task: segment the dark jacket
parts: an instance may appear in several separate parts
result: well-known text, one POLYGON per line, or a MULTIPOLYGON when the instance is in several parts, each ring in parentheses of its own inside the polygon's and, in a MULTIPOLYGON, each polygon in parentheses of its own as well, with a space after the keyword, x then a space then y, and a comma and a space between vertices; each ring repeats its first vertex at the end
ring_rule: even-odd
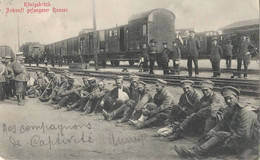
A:
POLYGON ((196 38, 189 38, 187 41, 188 54, 187 52, 188 57, 198 57, 199 55, 198 56, 198 51, 200 48, 200 43, 198 39, 196 38))
POLYGON ((144 93, 140 94, 139 95, 139 101, 138 99, 137 103, 135 107, 135 110, 139 111, 140 110, 144 107, 144 105, 150 102, 152 102, 153 99, 151 94, 146 90, 144 93))
POLYGON ((210 60, 212 62, 219 62, 220 61, 222 56, 223 56, 223 52, 222 48, 218 45, 214 46, 216 45, 212 45, 211 47, 210 60))
POLYGON ((178 105, 182 108, 183 108, 183 110, 186 114, 191 115, 189 114, 193 113, 199 109, 197 109, 199 102, 200 104, 201 95, 195 90, 192 91, 186 94, 184 92, 180 97, 178 105))
POLYGON ((233 45, 229 44, 226 44, 224 50, 225 56, 233 56, 233 45))
POLYGON ((180 60, 181 56, 181 52, 179 47, 177 46, 173 46, 172 49, 171 56, 170 57, 173 61, 180 60))
POLYGON ((174 104, 174 100, 172 94, 170 93, 165 89, 163 89, 160 93, 156 93, 154 96, 153 100, 154 102, 157 106, 157 108, 153 110, 153 112, 158 113, 165 110, 171 110, 174 104))
POLYGON ((19 81, 26 82, 27 80, 26 74, 26 70, 24 66, 17 61, 14 61, 11 66, 14 72, 16 82, 17 81, 19 81))
POLYGON ((146 62, 150 61, 149 60, 148 48, 143 48, 142 51, 142 57, 144 57, 144 61, 146 62))
POLYGON ((242 41, 240 45, 239 50, 237 57, 239 59, 244 59, 248 58, 246 57, 246 53, 250 51, 250 48, 254 47, 253 44, 247 41, 242 41))
POLYGON ((171 52, 168 48, 164 48, 162 51, 161 56, 161 61, 164 62, 169 62, 169 58, 171 54, 171 52))

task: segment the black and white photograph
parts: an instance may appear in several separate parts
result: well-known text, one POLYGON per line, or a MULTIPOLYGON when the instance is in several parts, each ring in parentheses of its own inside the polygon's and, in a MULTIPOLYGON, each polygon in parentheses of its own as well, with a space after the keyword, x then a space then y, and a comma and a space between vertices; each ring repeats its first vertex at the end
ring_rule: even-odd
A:
POLYGON ((260 160, 260 107, 259 8, 259 0, 114 0, 0 0, 0 160, 205 160, 260 160))

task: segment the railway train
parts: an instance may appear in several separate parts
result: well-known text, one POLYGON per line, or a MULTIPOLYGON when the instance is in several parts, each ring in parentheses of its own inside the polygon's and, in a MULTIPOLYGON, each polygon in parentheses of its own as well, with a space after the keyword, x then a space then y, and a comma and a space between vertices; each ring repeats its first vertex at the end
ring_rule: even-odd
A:
MULTIPOLYGON (((110 61, 112 65, 118 66, 121 61, 128 61, 130 66, 139 60, 141 52, 141 47, 142 43, 149 44, 150 39, 156 39, 156 46, 159 53, 162 49, 162 42, 168 42, 168 46, 171 50, 172 43, 176 39, 181 38, 183 42, 180 46, 181 50, 182 58, 186 58, 188 35, 179 35, 175 29, 175 15, 171 11, 164 9, 155 9, 129 17, 128 24, 114 27, 109 29, 101 30, 97 31, 97 38, 92 38, 94 37, 92 29, 84 29, 80 31, 78 36, 73 37, 50 44, 44 45, 44 52, 39 60, 47 59, 48 61, 72 63, 73 62, 87 62, 94 59, 93 49, 94 43, 98 49, 98 55, 99 65, 105 65, 106 61, 110 61)), ((240 44, 241 36, 243 35, 248 36, 257 49, 259 48, 259 19, 252 24, 247 22, 242 25, 232 25, 228 27, 223 27, 222 33, 215 31, 209 31, 196 33, 196 38, 200 40, 201 47, 199 50, 199 59, 208 58, 211 50, 211 42, 212 38, 217 39, 219 45, 224 47, 228 40, 232 40, 234 58, 235 58, 240 44)), ((31 55, 31 51, 23 50, 22 51, 31 55)))
POLYGON ((108 61, 110 61, 112 65, 118 66, 121 61, 129 61, 129 64, 132 65, 139 60, 141 52, 141 47, 142 43, 148 44, 151 39, 156 39, 157 43, 156 44, 157 48, 162 48, 162 42, 168 42, 170 48, 172 44, 176 37, 175 28, 175 15, 171 11, 164 9, 155 9, 146 12, 134 15, 128 19, 128 24, 114 27, 109 29, 101 30, 97 31, 97 37, 96 42, 94 42, 93 35, 93 30, 87 29, 81 31, 78 36, 67 39, 57 42, 49 44, 44 46, 47 57, 52 57, 56 58, 61 59, 66 62, 85 62, 94 59, 93 48, 93 44, 97 44, 98 50, 99 64, 104 64, 108 61))
POLYGON ((0 46, 0 57, 10 56, 12 59, 15 59, 15 55, 10 46, 9 46, 4 45, 0 46))
POLYGON ((42 63, 45 57, 44 54, 44 45, 41 44, 37 42, 28 42, 24 44, 20 47, 20 51, 24 53, 25 58, 25 62, 30 64, 32 63, 36 63, 38 65, 41 61, 42 63))

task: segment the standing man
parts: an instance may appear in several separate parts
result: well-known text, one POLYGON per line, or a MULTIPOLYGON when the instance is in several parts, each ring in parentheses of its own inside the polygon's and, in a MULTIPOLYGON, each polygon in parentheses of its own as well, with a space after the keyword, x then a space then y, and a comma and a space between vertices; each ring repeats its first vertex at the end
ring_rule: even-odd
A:
POLYGON ((232 41, 230 40, 228 40, 228 44, 225 45, 224 54, 225 54, 226 64, 226 68, 229 69, 231 68, 232 59, 233 53, 233 48, 232 41))
POLYGON ((24 83, 26 83, 26 73, 24 65, 23 67, 23 63, 24 57, 21 55, 17 54, 16 60, 12 63, 12 68, 14 72, 15 78, 15 85, 16 93, 18 104, 19 105, 24 105, 24 101, 23 100, 25 95, 24 94, 25 88, 23 87, 25 87, 24 83))
POLYGON ((220 61, 223 54, 223 52, 222 48, 218 45, 217 46, 217 41, 218 40, 214 39, 213 38, 212 43, 210 57, 210 61, 212 65, 213 73, 213 77, 220 77, 221 73, 220 72, 220 61))
POLYGON ((157 49, 155 45, 156 44, 156 40, 155 39, 151 39, 150 42, 151 45, 148 49, 149 58, 150 62, 150 66, 148 67, 150 67, 150 71, 149 74, 154 74, 153 70, 154 68, 154 64, 156 60, 157 56, 157 49))
POLYGON ((13 80, 14 76, 13 70, 10 65, 10 63, 11 57, 9 56, 5 56, 5 60, 6 76, 6 83, 5 87, 6 99, 10 99, 8 98, 12 97, 13 92, 12 91, 11 80, 13 80))
POLYGON ((187 41, 188 52, 187 54, 188 62, 187 60, 188 73, 191 78, 192 74, 192 60, 195 66, 195 76, 198 76, 199 75, 198 62, 198 58, 199 56, 198 51, 200 47, 200 43, 198 39, 196 38, 195 37, 195 33, 194 31, 190 31, 189 39, 187 41))
POLYGON ((181 53, 180 49, 178 45, 179 45, 177 40, 175 40, 174 42, 173 40, 173 45, 171 55, 170 59, 171 58, 173 62, 173 66, 174 72, 172 73, 176 74, 175 73, 179 74, 180 73, 179 66, 181 57, 181 53))
POLYGON ((5 96, 4 88, 5 84, 5 75, 6 69, 5 71, 5 66, 6 65, 2 64, 2 59, 0 56, 0 105, 3 100, 4 102, 5 96))
POLYGON ((241 73, 242 61, 244 65, 244 76, 245 80, 247 78, 248 66, 250 62, 250 53, 249 49, 254 47, 252 43, 248 41, 246 41, 246 37, 244 36, 242 36, 242 41, 240 45, 239 51, 237 57, 237 69, 239 78, 241 78, 241 73))
POLYGON ((224 107, 225 107, 224 98, 219 94, 213 91, 213 87, 214 83, 208 80, 206 80, 201 82, 201 88, 203 95, 203 97, 201 98, 199 103, 194 113, 193 113, 180 124, 175 130, 173 135, 168 137, 169 141, 173 141, 184 138, 183 137, 183 133, 187 132, 190 128, 192 131, 197 128, 197 130, 201 128, 203 129, 202 134, 205 134, 216 125, 216 123, 220 121, 222 116, 221 113, 224 107))
POLYGON ((260 137, 259 139, 260 132, 259 128, 260 126, 259 121, 256 112, 260 112, 250 105, 242 105, 239 101, 239 96, 240 92, 237 88, 230 86, 226 86, 222 88, 221 93, 225 97, 225 102, 228 106, 225 110, 222 120, 204 136, 204 142, 199 144, 195 146, 191 149, 184 147, 175 146, 176 152, 181 156, 189 156, 193 158, 198 158, 204 156, 210 152, 214 153, 217 151, 224 152, 230 154, 236 154, 238 159, 259 159, 259 149, 260 137))
POLYGON ((161 55, 162 66, 164 75, 170 74, 169 73, 169 66, 168 68, 169 59, 171 52, 168 48, 167 43, 168 42, 164 42, 162 43, 163 45, 163 49, 161 55))
POLYGON ((143 70, 144 72, 148 72, 148 66, 149 58, 148 49, 145 42, 144 44, 143 42, 142 49, 142 57, 144 58, 143 61, 144 59, 143 64, 143 70))

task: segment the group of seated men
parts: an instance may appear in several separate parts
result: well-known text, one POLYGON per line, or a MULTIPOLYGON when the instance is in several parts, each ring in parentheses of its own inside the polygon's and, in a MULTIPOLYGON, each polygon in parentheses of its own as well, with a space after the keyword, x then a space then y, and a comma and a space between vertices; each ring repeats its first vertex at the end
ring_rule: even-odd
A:
POLYGON ((163 126, 152 136, 159 137, 164 137, 171 141, 175 141, 183 138, 191 133, 198 133, 199 137, 198 142, 194 147, 190 148, 179 146, 175 146, 175 150, 180 156, 196 158, 218 153, 216 151, 231 153, 245 158, 249 155, 259 155, 259 141, 260 137, 259 128, 259 109, 249 104, 241 105, 239 101, 240 92, 237 88, 230 86, 223 87, 220 94, 213 91, 214 83, 208 80, 202 81, 200 84, 202 94, 193 88, 194 82, 190 80, 183 80, 180 84, 183 90, 178 103, 174 102, 174 97, 166 88, 167 82, 159 78, 155 83, 156 92, 154 96, 151 95, 146 83, 140 80, 140 77, 133 75, 129 75, 130 84, 128 87, 124 86, 123 76, 117 76, 115 79, 115 87, 111 90, 106 89, 103 81, 98 83, 95 78, 87 77, 83 78, 84 86, 77 85, 74 77, 66 70, 61 73, 60 78, 52 71, 48 70, 44 74, 39 72, 35 85, 39 93, 39 99, 43 102, 49 102, 56 110, 62 107, 66 107, 68 111, 73 110, 81 111, 86 115, 94 115, 98 113, 102 113, 106 121, 117 120, 117 123, 123 123, 127 122, 138 129, 148 128, 154 126, 163 126))

